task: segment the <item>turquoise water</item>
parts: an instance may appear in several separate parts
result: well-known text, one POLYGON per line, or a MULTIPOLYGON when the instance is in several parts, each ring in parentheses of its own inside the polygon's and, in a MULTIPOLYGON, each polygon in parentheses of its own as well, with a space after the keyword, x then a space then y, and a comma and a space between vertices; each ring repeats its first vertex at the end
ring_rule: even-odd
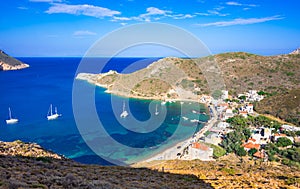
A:
MULTIPOLYGON (((75 121, 72 100, 72 90, 75 73, 81 58, 19 58, 30 65, 30 68, 18 71, 0 72, 1 97, 0 102, 0 141, 11 141, 19 139, 28 142, 35 142, 48 149, 83 163, 94 163, 108 165, 112 163, 123 164, 131 163, 147 157, 193 135, 194 132, 202 128, 201 124, 192 123, 190 119, 208 120, 208 116, 201 114, 194 114, 193 110, 205 112, 205 108, 197 103, 179 102, 161 105, 160 101, 129 99, 105 93, 105 89, 90 84, 84 81, 74 81, 83 89, 95 91, 92 101, 95 105, 97 115, 100 125, 95 121, 90 111, 84 109, 76 119, 82 120, 83 125, 79 126, 75 121), (56 120, 48 121, 46 117, 51 102, 63 116, 56 120), (11 107, 13 116, 19 118, 19 123, 12 125, 6 125, 5 120, 8 116, 8 107, 11 107), (123 102, 126 102, 126 108, 129 112, 129 117, 120 120, 123 102), (154 115, 156 106, 158 107, 159 115, 154 115), (189 119, 184 121, 183 116, 189 119)), ((104 68, 103 72, 113 69, 120 72, 134 62, 140 61, 139 65, 125 71, 129 73, 146 66, 156 59, 144 61, 140 58, 114 58, 104 68)), ((93 59, 99 64, 107 60, 101 59, 93 59)), ((100 72, 96 68, 94 72, 100 72)))

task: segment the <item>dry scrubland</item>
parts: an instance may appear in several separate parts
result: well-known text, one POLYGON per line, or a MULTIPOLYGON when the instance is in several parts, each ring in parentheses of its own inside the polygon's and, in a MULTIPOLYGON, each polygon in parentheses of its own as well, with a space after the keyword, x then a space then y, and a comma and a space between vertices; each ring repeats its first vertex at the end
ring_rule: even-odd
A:
POLYGON ((38 144, 30 144, 19 141, 13 142, 0 142, 0 188, 296 188, 300 186, 300 170, 282 165, 278 164, 268 164, 258 161, 250 160, 246 158, 241 159, 232 154, 226 156, 211 162, 203 162, 198 160, 190 161, 181 161, 177 160, 165 161, 156 161, 133 165, 138 168, 110 166, 86 165, 80 164, 43 149, 38 144), (164 172, 161 171, 163 166, 164 172))
POLYGON ((145 167, 161 171, 163 166, 165 172, 180 174, 192 174, 203 180, 205 183, 209 184, 214 188, 267 188, 265 189, 274 188, 300 188, 300 170, 295 168, 290 167, 279 164, 262 162, 258 160, 247 159, 250 157, 239 158, 233 154, 230 154, 215 161, 205 162, 199 160, 187 161, 178 160, 160 161, 156 161, 148 163, 142 163, 134 165, 137 167, 145 167))
POLYGON ((51 152, 43 150, 38 144, 27 144, 20 141, 14 142, 0 142, 0 188, 71 188, 149 188, 212 188, 209 184, 205 183, 200 179, 193 175, 187 175, 168 173, 164 173, 144 168, 137 168, 110 166, 86 165, 80 164, 68 159, 66 159, 51 152))

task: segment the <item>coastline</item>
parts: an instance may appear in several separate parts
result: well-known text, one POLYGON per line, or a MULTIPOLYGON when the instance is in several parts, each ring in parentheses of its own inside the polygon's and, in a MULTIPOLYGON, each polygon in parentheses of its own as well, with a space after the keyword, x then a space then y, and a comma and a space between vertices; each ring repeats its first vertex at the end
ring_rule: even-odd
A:
MULTIPOLYGON (((178 152, 182 154, 183 150, 189 146, 192 142, 204 136, 204 135, 208 130, 212 128, 217 121, 217 113, 214 107, 210 108, 212 112, 211 116, 207 123, 196 133, 192 136, 184 140, 172 145, 164 150, 154 154, 135 163, 131 164, 132 165, 140 163, 153 161, 156 160, 172 160, 179 159, 178 155, 177 157, 178 152)), ((163 98, 155 96, 151 97, 135 96, 137 95, 128 94, 124 94, 117 91, 112 91, 108 89, 110 85, 101 84, 97 83, 93 78, 93 74, 83 73, 81 73, 76 76, 76 79, 86 81, 91 84, 105 89, 107 90, 105 92, 110 94, 128 98, 147 100, 157 100, 167 102, 195 102, 201 104, 203 104, 208 110, 209 108, 209 104, 207 103, 202 103, 200 102, 200 98, 198 99, 194 99, 172 98, 163 98)))
POLYGON ((171 160, 180 159, 177 155, 178 153, 182 153, 183 150, 191 144, 191 141, 196 139, 197 140, 202 137, 203 137, 205 132, 212 128, 217 121, 217 113, 213 106, 212 108, 213 116, 211 116, 211 117, 202 129, 197 132, 194 136, 190 137, 189 138, 174 145, 150 157, 142 160, 134 164, 144 163, 153 161, 158 160, 171 160), (177 147, 180 146, 180 148, 177 147))
MULTIPOLYGON (((194 99, 190 98, 184 99, 186 98, 170 98, 154 96, 148 97, 135 95, 131 94, 123 93, 119 91, 113 90, 109 90, 110 85, 104 84, 100 84, 96 82, 93 78, 94 75, 99 75, 97 74, 83 73, 79 73, 76 77, 77 80, 80 80, 85 81, 93 85, 106 89, 105 92, 106 93, 122 97, 138 99, 147 100, 156 100, 168 102, 180 101, 187 102, 195 102, 203 104, 205 104, 207 108, 207 104, 203 103, 201 103, 199 99, 195 98, 194 99)), ((115 71, 111 71, 107 73, 103 73, 101 77, 108 75, 110 73, 116 73, 115 71)))

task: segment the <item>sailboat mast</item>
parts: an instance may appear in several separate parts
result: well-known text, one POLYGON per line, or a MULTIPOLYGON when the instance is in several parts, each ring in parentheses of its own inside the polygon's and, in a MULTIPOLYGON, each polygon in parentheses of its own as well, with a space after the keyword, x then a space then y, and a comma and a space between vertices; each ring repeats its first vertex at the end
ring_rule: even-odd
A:
POLYGON ((52 112, 52 104, 50 104, 50 115, 54 114, 52 112))
POLYGON ((125 110, 125 102, 123 102, 123 113, 125 110))
POLYGON ((12 118, 11 114, 11 110, 9 106, 9 118, 11 119, 12 118))

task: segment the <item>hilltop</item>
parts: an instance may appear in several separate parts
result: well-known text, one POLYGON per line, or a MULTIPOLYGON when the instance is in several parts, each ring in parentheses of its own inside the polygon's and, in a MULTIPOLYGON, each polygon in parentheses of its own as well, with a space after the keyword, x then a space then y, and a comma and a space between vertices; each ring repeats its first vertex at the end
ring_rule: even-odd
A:
POLYGON ((288 90, 300 88, 300 72, 295 70, 300 70, 300 58, 299 54, 295 54, 272 56, 262 56, 241 52, 227 53, 196 59, 186 59, 169 57, 161 59, 153 63, 146 68, 140 70, 130 74, 121 74, 113 71, 102 74, 79 74, 76 78, 87 80, 92 83, 99 85, 108 89, 107 91, 112 93, 130 97, 155 99, 178 98, 183 98, 196 99, 197 95, 210 93, 209 87, 219 85, 218 88, 222 88, 220 80, 223 79, 230 94, 236 94, 244 92, 250 89, 262 90, 268 93, 282 93, 288 90), (214 71, 206 71, 212 69, 214 61, 219 68, 221 78, 212 78, 214 71), (212 80, 219 80, 214 83, 211 83, 212 80), (211 80, 208 86, 208 78, 211 80))
POLYGON ((24 143, 20 141, 13 142, 0 142, 0 188, 211 188, 210 184, 205 183, 196 176, 188 174, 178 174, 158 172, 158 171, 145 168, 137 168, 110 166, 86 165, 78 163, 43 149, 37 144, 24 143))
POLYGON ((0 70, 6 71, 9 70, 16 70, 23 69, 29 67, 29 65, 22 62, 6 54, 4 51, 0 50, 0 70))

